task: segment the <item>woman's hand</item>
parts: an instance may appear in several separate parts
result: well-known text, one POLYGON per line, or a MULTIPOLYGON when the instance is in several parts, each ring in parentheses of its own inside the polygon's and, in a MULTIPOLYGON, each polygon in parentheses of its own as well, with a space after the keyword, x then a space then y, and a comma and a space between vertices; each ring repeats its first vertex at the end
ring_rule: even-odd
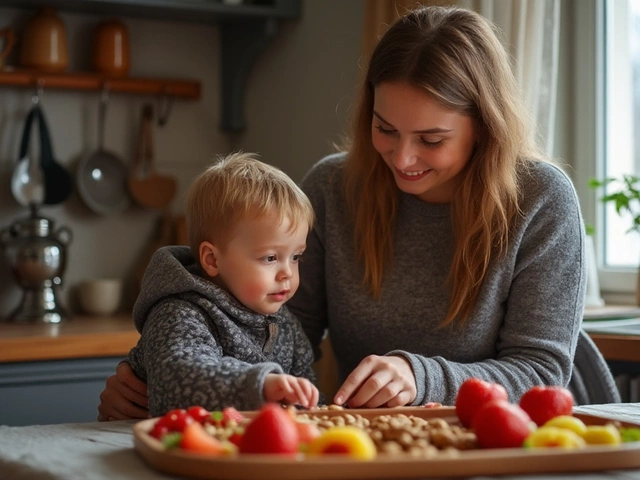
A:
POLYGON ((383 356, 371 355, 363 359, 360 363, 351 373, 337 392, 334 398, 334 403, 340 405, 346 403, 351 407, 359 407, 374 408, 383 406, 390 407, 403 406, 411 403, 415 400, 417 393, 416 381, 411 366, 403 357, 395 356, 383 356))
POLYGON ((270 374, 266 376, 263 391, 266 402, 275 402, 291 404, 298 404, 306 408, 316 406, 319 398, 319 392, 312 382, 307 379, 285 374, 270 374))
POLYGON ((116 375, 108 377, 105 388, 100 395, 101 402, 98 407, 99 412, 98 421, 106 421, 148 418, 148 408, 147 385, 136 376, 128 363, 122 362, 116 367, 116 375))

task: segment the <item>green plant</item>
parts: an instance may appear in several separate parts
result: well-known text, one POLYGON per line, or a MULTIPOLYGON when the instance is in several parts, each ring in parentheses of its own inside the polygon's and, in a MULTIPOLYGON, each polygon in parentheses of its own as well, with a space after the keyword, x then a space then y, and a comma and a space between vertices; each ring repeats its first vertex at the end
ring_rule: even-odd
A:
POLYGON ((600 200, 604 203, 613 203, 616 211, 619 215, 630 214, 632 221, 632 225, 627 232, 635 232, 640 233, 640 177, 628 174, 624 174, 621 179, 613 178, 607 178, 600 180, 593 178, 589 180, 589 188, 596 189, 607 186, 612 183, 618 187, 615 191, 605 194, 600 200))

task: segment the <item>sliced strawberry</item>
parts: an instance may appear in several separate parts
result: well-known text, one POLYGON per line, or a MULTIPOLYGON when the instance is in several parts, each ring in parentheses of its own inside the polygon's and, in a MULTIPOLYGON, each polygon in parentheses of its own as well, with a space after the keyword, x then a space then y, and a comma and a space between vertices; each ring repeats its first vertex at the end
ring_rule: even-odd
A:
POLYGON ((180 447, 185 450, 197 453, 213 455, 223 455, 228 453, 228 449, 219 441, 207 433, 203 426, 197 422, 193 422, 186 426, 182 434, 182 438, 180 442, 180 447))
POLYGON ((238 425, 245 419, 242 415, 238 410, 233 407, 225 407, 222 412, 222 425, 227 427, 231 419, 235 421, 236 425, 238 425))

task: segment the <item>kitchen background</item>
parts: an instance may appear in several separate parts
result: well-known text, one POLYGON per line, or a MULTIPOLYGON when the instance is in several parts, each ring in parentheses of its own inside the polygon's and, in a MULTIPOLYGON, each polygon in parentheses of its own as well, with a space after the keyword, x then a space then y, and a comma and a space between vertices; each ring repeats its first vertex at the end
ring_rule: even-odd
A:
MULTIPOLYGON (((263 160, 281 168, 298 182, 315 161, 333 150, 333 144, 348 125, 349 111, 358 77, 365 0, 303 0, 300 18, 278 22, 278 32, 252 69, 245 91, 246 131, 237 135, 221 132, 220 69, 220 32, 216 24, 153 20, 136 17, 119 17, 128 26, 131 54, 130 77, 179 78, 200 80, 202 97, 197 101, 176 99, 166 126, 153 128, 155 167, 159 174, 173 175, 177 180, 178 191, 171 205, 172 214, 183 213, 183 195, 190 181, 217 155, 238 149, 260 152, 263 160)), ((77 287, 83 280, 97 278, 122 278, 125 286, 121 310, 130 310, 135 298, 134 273, 157 234, 161 212, 132 205, 124 213, 102 216, 91 212, 75 190, 63 204, 41 207, 40 214, 54 221, 56 229, 64 225, 72 231, 73 239, 67 250, 67 266, 59 292, 64 304, 77 313, 77 287)), ((41 104, 50 128, 55 159, 64 166, 75 179, 75 170, 82 156, 97 148, 97 123, 100 92, 44 89, 41 104)), ((11 195, 10 180, 17 160, 24 119, 31 106, 35 89, 2 85, 0 89, 0 230, 28 214, 27 208, 20 206, 11 195)), ((103 147, 119 156, 129 169, 134 159, 143 103, 152 103, 157 113, 160 106, 157 98, 145 95, 112 93, 109 97, 103 147)), ((66 72, 91 70, 92 39, 95 27, 110 16, 74 13, 60 10, 57 14, 65 24, 70 62, 66 72)), ((0 28, 13 27, 19 41, 4 64, 17 65, 20 49, 20 36, 36 9, 0 7, 0 28)), ((4 258, 0 262, 0 318, 7 317, 20 302, 22 294, 4 258)))

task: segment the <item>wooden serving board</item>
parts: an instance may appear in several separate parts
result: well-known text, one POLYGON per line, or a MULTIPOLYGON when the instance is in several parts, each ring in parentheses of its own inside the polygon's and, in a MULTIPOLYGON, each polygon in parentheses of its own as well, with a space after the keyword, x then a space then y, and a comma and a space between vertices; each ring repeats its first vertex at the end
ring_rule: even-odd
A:
MULTIPOLYGON (((640 441, 616 446, 591 446, 574 450, 565 450, 552 448, 528 450, 524 449, 495 449, 462 451, 453 456, 443 454, 440 458, 423 458, 400 454, 396 455, 380 455, 372 461, 360 461, 336 455, 332 456, 285 458, 273 455, 238 455, 226 457, 206 457, 182 451, 165 451, 160 442, 147 434, 157 419, 149 419, 136 423, 133 428, 135 450, 150 466, 162 472, 200 479, 227 480, 310 480, 399 479, 564 472, 584 472, 617 469, 640 468, 640 441)), ((429 408, 417 407, 403 407, 387 409, 320 410, 307 413, 321 415, 343 415, 350 412, 369 418, 380 415, 402 413, 427 419, 442 418, 452 424, 459 424, 454 407, 429 408)), ((574 414, 588 425, 603 425, 611 419, 587 414, 574 414)), ((640 427, 635 424, 621 423, 625 426, 640 427)))

